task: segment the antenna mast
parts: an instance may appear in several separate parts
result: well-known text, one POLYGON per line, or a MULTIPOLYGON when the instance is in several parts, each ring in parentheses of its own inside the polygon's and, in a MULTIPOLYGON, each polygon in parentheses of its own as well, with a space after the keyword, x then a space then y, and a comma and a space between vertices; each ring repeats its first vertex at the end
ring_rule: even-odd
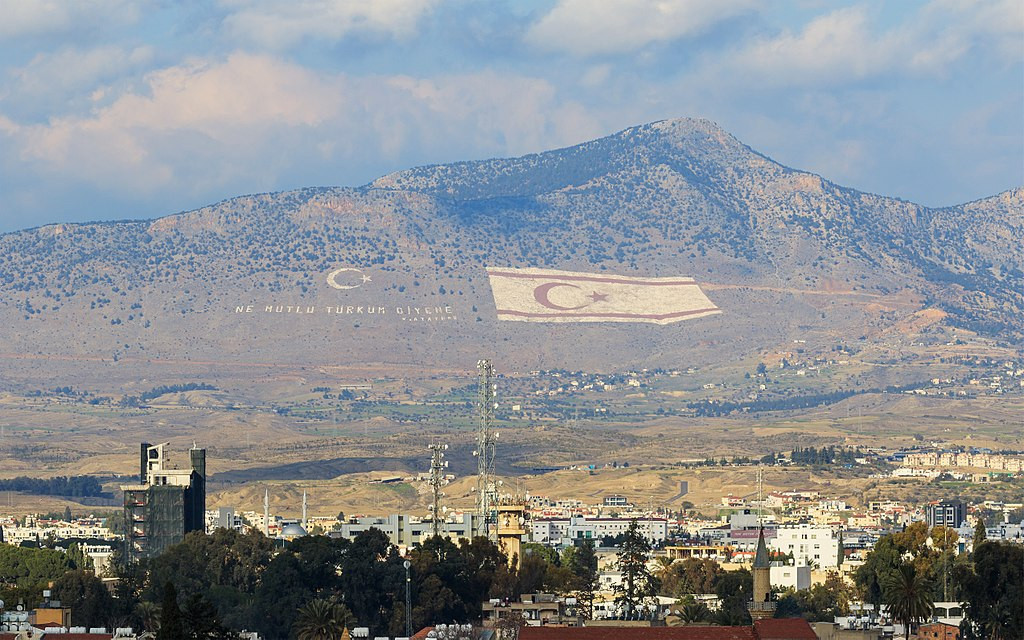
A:
POLYGON ((760 464, 757 469, 757 481, 758 503, 758 527, 763 529, 763 468, 760 464))
POLYGON ((478 376, 478 399, 480 414, 480 423, 475 454, 478 458, 477 500, 478 526, 478 535, 489 537, 488 523, 496 489, 494 477, 495 442, 497 436, 492 427, 495 405, 495 386, 493 382, 493 366, 489 359, 482 359, 477 362, 478 376))
POLYGON ((264 534, 269 538, 269 489, 265 489, 264 504, 264 534))
POLYGON ((448 448, 448 444, 432 443, 428 446, 432 453, 430 472, 430 483, 432 491, 432 534, 434 537, 441 535, 441 519, 442 515, 441 500, 442 495, 441 488, 444 482, 444 470, 448 465, 447 461, 442 460, 446 455, 442 452, 448 448))

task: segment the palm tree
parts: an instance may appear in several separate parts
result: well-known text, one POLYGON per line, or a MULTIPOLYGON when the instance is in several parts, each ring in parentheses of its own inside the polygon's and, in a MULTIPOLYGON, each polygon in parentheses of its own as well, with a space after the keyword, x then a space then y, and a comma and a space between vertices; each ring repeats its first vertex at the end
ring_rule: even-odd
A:
POLYGON ((911 627, 930 617, 933 611, 933 602, 931 598, 932 586, 926 575, 918 570, 912 562, 905 562, 897 567, 895 571, 887 576, 883 582, 882 597, 884 604, 888 605, 890 614, 894 620, 904 624, 906 637, 910 637, 911 627))
POLYGON ((352 625, 353 617, 348 608, 331 600, 317 598, 310 601, 299 609, 295 624, 295 628, 298 640, 339 640, 347 626, 352 625))
POLYGON ((675 563, 674 559, 667 556, 656 556, 654 559, 656 566, 656 574, 661 584, 664 585, 670 583, 672 574, 674 570, 673 566, 675 563))
POLYGON ((670 568, 674 563, 674 559, 667 556, 656 556, 655 561, 657 565, 657 570, 659 574, 665 574, 670 568))
POLYGON ((711 613, 705 602, 696 601, 685 603, 681 611, 681 619, 683 623, 688 624, 707 621, 711 617, 711 613))
POLYGON ((142 601, 137 604, 135 612, 141 621, 145 631, 154 632, 159 629, 160 617, 160 607, 154 603, 149 601, 142 601))

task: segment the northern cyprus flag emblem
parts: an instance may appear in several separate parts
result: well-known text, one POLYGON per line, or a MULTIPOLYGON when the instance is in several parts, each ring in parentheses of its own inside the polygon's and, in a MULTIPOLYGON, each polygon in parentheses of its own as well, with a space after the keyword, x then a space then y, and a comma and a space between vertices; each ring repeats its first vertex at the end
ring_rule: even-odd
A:
POLYGON ((665 324, 721 313, 720 309, 703 293, 695 280, 688 277, 658 277, 652 278, 528 268, 524 269, 488 267, 487 271, 499 320, 539 322, 642 322, 665 324))

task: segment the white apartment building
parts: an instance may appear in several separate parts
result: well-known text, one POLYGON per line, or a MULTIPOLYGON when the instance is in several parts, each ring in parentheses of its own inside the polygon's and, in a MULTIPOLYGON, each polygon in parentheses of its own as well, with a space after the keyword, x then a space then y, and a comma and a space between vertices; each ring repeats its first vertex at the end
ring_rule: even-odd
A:
MULTIPOLYGON (((601 539, 608 536, 613 537, 626 533, 633 519, 627 518, 571 517, 567 518, 534 519, 530 523, 531 541, 554 546, 570 544, 572 540, 591 539, 598 545, 601 539)), ((663 518, 636 518, 636 523, 641 534, 653 545, 662 544, 668 535, 668 521, 663 518)))
POLYGON ((810 567, 805 565, 787 565, 777 562, 773 562, 770 567, 770 582, 772 587, 777 587, 783 589, 805 590, 811 587, 812 579, 810 567))
MULTIPOLYGON (((353 539, 361 533, 373 528, 378 529, 387 535, 393 545, 410 547, 423 542, 432 536, 432 523, 422 518, 404 514, 392 514, 387 516, 377 517, 372 516, 355 518, 341 524, 339 529, 328 532, 327 536, 340 538, 353 539)), ((440 527, 442 535, 456 541, 463 538, 469 539, 474 536, 478 522, 474 514, 465 513, 460 516, 453 515, 443 520, 440 527)))
POLYGON ((58 522, 51 526, 41 526, 35 523, 27 526, 3 526, 3 540, 9 544, 17 546, 24 542, 39 542, 49 537, 59 540, 78 538, 85 539, 97 539, 112 540, 118 538, 108 528, 94 524, 58 522))
POLYGON ((773 551, 792 554, 795 565, 812 565, 821 569, 836 569, 839 565, 840 543, 838 531, 831 527, 801 524, 779 526, 776 530, 776 538, 768 544, 773 551))

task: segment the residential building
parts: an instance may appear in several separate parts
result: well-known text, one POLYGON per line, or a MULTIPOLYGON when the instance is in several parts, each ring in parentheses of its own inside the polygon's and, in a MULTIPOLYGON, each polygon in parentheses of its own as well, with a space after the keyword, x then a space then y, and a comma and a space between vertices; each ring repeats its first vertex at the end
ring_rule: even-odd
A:
MULTIPOLYGON (((628 518, 593 517, 573 517, 564 518, 533 519, 530 523, 531 541, 554 546, 571 544, 576 540, 592 539, 599 544, 602 538, 618 536, 625 533, 634 519, 628 518)), ((668 536, 668 521, 663 518, 637 518, 635 521, 640 532, 652 545, 660 545, 668 536)))
POLYGON ((777 562, 772 562, 770 568, 770 582, 772 587, 782 589, 804 590, 810 588, 812 584, 811 567, 804 565, 790 565, 777 562))
POLYGON ((169 546, 181 542, 188 532, 205 530, 206 472, 206 450, 194 447, 189 450, 189 467, 185 469, 170 468, 164 449, 168 443, 153 445, 142 443, 140 449, 140 484, 121 486, 124 493, 124 510, 126 527, 125 544, 125 557, 130 561, 157 555, 169 546))
MULTIPOLYGON (((433 534, 431 520, 405 514, 393 514, 382 517, 358 517, 342 523, 338 529, 327 533, 331 537, 353 539, 359 534, 372 528, 378 529, 387 535, 392 544, 407 547, 411 547, 424 541, 433 534)), ((441 523, 441 533, 454 540, 464 538, 469 539, 473 537, 476 523, 475 513, 464 513, 460 516, 450 517, 441 523)))
POLYGON ((795 565, 808 565, 821 569, 836 569, 841 562, 842 546, 841 537, 834 527, 799 524, 780 526, 776 529, 776 536, 771 545, 774 551, 791 554, 795 565))
POLYGON ((942 526, 952 528, 957 528, 966 521, 967 511, 966 506, 961 500, 949 500, 940 502, 934 505, 929 505, 926 510, 926 521, 929 527, 942 526))

